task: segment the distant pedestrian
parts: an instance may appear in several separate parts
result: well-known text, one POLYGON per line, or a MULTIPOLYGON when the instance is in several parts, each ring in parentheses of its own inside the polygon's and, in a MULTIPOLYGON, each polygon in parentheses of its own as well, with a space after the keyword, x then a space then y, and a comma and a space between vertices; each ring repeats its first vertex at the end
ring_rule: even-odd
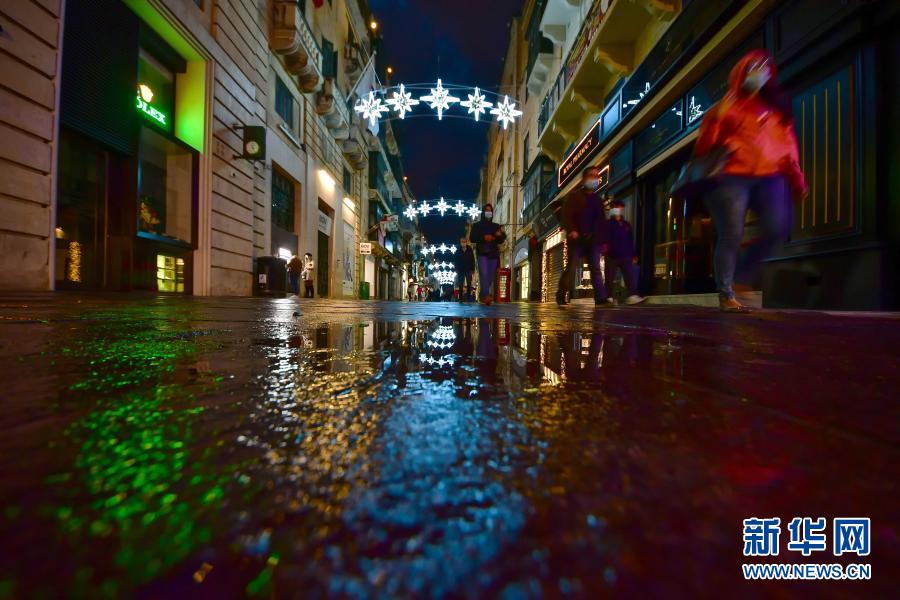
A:
POLYGON ((411 277, 408 284, 407 293, 407 298, 410 302, 414 300, 416 292, 416 285, 413 279, 411 277))
POLYGON ((417 301, 421 302, 422 301, 423 291, 423 287, 419 284, 416 289, 416 293, 417 301))
POLYGON ((473 298, 473 278, 476 265, 476 261, 474 252, 468 239, 464 238, 460 240, 461 246, 460 252, 456 259, 457 276, 459 285, 459 301, 464 302, 473 298))
POLYGON ((479 276, 479 287, 480 301, 488 305, 493 302, 493 291, 495 275, 499 266, 499 246, 506 240, 506 235, 502 228, 493 222, 493 205, 489 203, 484 205, 481 218, 478 222, 473 224, 468 239, 475 244, 479 276))
POLYGON ((311 253, 306 253, 304 256, 303 271, 302 270, 305 290, 305 298, 314 298, 314 286, 315 264, 311 253))
MULTIPOLYGON (((638 304, 646 299, 637 294, 637 268, 638 258, 635 250, 631 225, 624 217, 624 204, 620 199, 613 202, 608 223, 608 250, 605 257, 605 282, 609 293, 611 293, 617 270, 621 271, 628 296, 626 300, 626 304, 638 304)), ((613 303, 611 296, 607 303, 613 303)))
POLYGON ((583 171, 581 185, 566 196, 562 209, 562 225, 566 232, 568 248, 568 261, 559 281, 556 297, 557 304, 563 305, 568 303, 566 293, 573 294, 576 273, 576 269, 581 267, 586 256, 588 260, 590 276, 596 305, 612 304, 607 299, 600 262, 603 255, 607 248, 607 225, 602 200, 597 191, 600 184, 600 170, 596 167, 589 167, 583 171))
POLYGON ((696 158, 721 155, 711 189, 706 193, 706 202, 716 228, 717 239, 714 258, 715 275, 721 311, 740 312, 748 310, 735 299, 733 286, 744 229, 746 213, 749 207, 759 216, 762 237, 749 248, 744 258, 745 271, 756 267, 760 259, 767 257, 786 239, 790 224, 790 201, 788 191, 800 199, 809 191, 799 164, 799 155, 794 129, 794 118, 790 102, 776 82, 776 69, 772 57, 763 49, 749 51, 734 67, 728 79, 728 91, 721 101, 712 107, 703 118, 694 152, 696 158))
POLYGON ((299 280, 303 270, 304 266, 302 261, 298 255, 293 255, 287 266, 292 291, 294 295, 299 296, 300 292, 299 287, 299 280))

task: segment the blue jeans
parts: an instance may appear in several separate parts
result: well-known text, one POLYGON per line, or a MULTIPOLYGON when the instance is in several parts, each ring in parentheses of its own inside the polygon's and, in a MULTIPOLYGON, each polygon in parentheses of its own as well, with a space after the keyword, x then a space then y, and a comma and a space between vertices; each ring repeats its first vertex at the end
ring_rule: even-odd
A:
POLYGON ((494 257, 478 256, 479 288, 479 297, 483 299, 488 295, 493 295, 493 285, 496 273, 499 263, 499 257, 494 257))
POLYGON ((295 295, 299 296, 299 273, 289 273, 289 276, 291 288, 294 294, 295 295))
POLYGON ((784 176, 751 177, 726 175, 721 177, 720 182, 707 194, 706 204, 714 222, 717 238, 714 256, 714 266, 716 283, 720 298, 734 299, 733 284, 737 273, 741 280, 751 278, 758 267, 759 261, 770 256, 787 237, 790 226, 790 208, 786 182, 784 176), (744 229, 745 216, 749 207, 759 216, 761 235, 747 250, 738 266, 738 260, 744 229))
POLYGON ((607 298, 603 277, 600 266, 600 260, 603 255, 600 245, 590 241, 584 242, 573 240, 568 240, 568 261, 559 282, 557 293, 557 300, 563 299, 565 293, 569 292, 570 298, 574 297, 576 269, 582 266, 584 256, 588 257, 590 276, 594 292, 595 301, 602 302, 607 298))

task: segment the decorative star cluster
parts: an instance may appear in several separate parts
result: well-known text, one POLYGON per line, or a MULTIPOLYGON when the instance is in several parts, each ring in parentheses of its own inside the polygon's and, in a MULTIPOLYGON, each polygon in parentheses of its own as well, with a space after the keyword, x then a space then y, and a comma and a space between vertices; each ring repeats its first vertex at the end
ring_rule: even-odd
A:
POLYGON ((383 98, 376 97, 376 93, 387 93, 383 91, 370 91, 368 96, 357 101, 354 109, 370 122, 373 127, 383 113, 394 111, 400 119, 404 119, 418 105, 423 102, 437 113, 438 120, 442 120, 445 112, 457 104, 467 109, 467 114, 474 116, 475 121, 480 121, 481 116, 488 113, 496 116, 498 121, 505 129, 521 115, 522 111, 516 109, 516 103, 510 101, 509 96, 504 96, 503 102, 496 105, 488 101, 480 88, 474 86, 473 93, 466 93, 467 99, 463 100, 451 94, 450 90, 443 86, 442 79, 438 78, 436 86, 429 88, 429 93, 414 99, 412 92, 408 91, 405 84, 401 84, 392 90, 390 97, 383 98))
POLYGON ((374 127, 380 118, 382 113, 389 111, 389 108, 382 103, 382 99, 375 96, 375 91, 370 91, 366 99, 361 99, 354 108, 355 111, 361 113, 363 117, 369 121, 371 126, 374 127))
POLYGON ((491 114, 497 115, 498 120, 502 125, 504 130, 507 129, 509 123, 514 122, 517 117, 523 115, 522 111, 515 109, 515 103, 510 103, 509 96, 504 96, 504 101, 495 108, 490 110, 491 114))
POLYGON ((456 245, 452 245, 448 246, 443 243, 439 246, 435 246, 434 244, 428 247, 423 247, 421 251, 424 256, 431 254, 450 252, 452 254, 456 253, 457 249, 456 245))
POLYGON ((455 266, 452 263, 444 262, 443 261, 439 263, 432 263, 428 265, 429 270, 440 269, 449 269, 455 266))
POLYGON ((412 107, 420 103, 420 100, 412 98, 412 93, 406 92, 404 84, 400 84, 399 91, 395 91, 392 98, 385 100, 386 104, 390 105, 399 115, 401 119, 405 119, 406 113, 412 110, 412 107))
POLYGON ((417 208, 411 205, 403 212, 408 218, 413 219, 416 215, 427 216, 433 211, 436 211, 439 215, 443 217, 450 211, 454 212, 456 216, 461 217, 466 214, 472 219, 478 219, 481 214, 481 207, 474 204, 467 204, 460 200, 455 201, 453 205, 442 197, 432 205, 427 201, 422 201, 417 208))

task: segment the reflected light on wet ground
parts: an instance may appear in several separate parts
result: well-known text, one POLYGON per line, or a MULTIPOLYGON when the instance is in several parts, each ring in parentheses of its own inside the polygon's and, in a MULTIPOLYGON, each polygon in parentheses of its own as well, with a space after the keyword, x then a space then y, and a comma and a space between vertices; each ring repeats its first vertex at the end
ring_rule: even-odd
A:
POLYGON ((723 588, 748 596, 763 588, 740 579, 742 519, 754 516, 870 516, 873 521, 873 582, 769 585, 783 595, 813 588, 832 594, 890 590, 888 572, 898 557, 896 519, 897 412, 890 399, 899 377, 882 349, 897 338, 896 324, 864 324, 864 332, 815 328, 814 339, 788 334, 767 315, 737 321, 712 313, 613 311, 607 319, 589 311, 384 304, 166 298, 138 302, 88 300, 81 306, 44 300, 5 305, 0 362, 9 387, 0 424, 3 462, 0 597, 55 596, 76 590, 87 597, 262 596, 310 597, 496 596, 510 597, 696 594, 723 588), (865 368, 833 360, 827 350, 839 346, 872 352, 865 368))

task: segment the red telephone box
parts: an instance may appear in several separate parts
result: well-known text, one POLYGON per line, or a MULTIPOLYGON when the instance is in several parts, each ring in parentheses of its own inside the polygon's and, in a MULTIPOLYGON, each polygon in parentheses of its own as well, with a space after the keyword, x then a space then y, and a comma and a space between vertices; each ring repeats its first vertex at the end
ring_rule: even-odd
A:
POLYGON ((498 269, 496 286, 497 290, 497 302, 510 302, 511 292, 511 270, 507 267, 498 269))

